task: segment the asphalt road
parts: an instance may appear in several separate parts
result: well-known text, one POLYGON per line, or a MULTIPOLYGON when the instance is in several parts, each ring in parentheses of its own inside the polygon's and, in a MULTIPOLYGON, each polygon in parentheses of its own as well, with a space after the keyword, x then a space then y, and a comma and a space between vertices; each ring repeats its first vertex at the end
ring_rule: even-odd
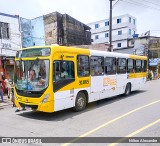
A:
MULTIPOLYGON (((67 143, 63 143, 62 146, 73 145, 77 146, 82 145, 106 145, 104 146, 111 145, 116 145, 116 143, 107 143, 105 140, 104 143, 68 143, 71 142, 78 142, 79 139, 83 141, 83 137, 121 137, 120 141, 123 141, 123 137, 160 137, 160 90, 159 86, 160 84, 160 80, 155 80, 153 81, 148 81, 144 87, 140 90, 132 93, 129 97, 125 97, 122 95, 89 104, 85 111, 79 112, 75 112, 71 109, 65 110, 50 114, 38 112, 33 112, 29 110, 23 111, 16 113, 14 112, 16 109, 9 106, 4 108, 5 109, 0 109, 0 137, 74 137, 67 143)), ((117 145, 160 145, 160 143, 133 143, 121 143, 117 145)), ((31 144, 19 144, 22 145, 61 145, 53 143, 47 144, 29 143, 31 144)), ((0 144, 1 145, 18 145, 16 144, 0 144)), ((96 138, 91 140, 96 140, 96 138)), ((91 139, 87 139, 90 141, 91 139)))

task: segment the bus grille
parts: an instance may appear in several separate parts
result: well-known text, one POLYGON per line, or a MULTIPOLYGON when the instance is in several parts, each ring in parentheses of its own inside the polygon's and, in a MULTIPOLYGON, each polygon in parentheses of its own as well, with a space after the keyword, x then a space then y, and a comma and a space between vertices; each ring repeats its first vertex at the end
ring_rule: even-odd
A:
POLYGON ((29 107, 36 110, 38 107, 38 105, 29 105, 22 103, 19 102, 20 106, 23 107, 29 107))

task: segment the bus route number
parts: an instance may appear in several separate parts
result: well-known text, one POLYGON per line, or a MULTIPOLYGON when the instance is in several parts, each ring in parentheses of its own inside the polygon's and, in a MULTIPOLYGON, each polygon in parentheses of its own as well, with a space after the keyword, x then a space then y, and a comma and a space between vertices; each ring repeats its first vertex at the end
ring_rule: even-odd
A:
POLYGON ((80 80, 79 83, 79 85, 89 84, 89 80, 80 80))

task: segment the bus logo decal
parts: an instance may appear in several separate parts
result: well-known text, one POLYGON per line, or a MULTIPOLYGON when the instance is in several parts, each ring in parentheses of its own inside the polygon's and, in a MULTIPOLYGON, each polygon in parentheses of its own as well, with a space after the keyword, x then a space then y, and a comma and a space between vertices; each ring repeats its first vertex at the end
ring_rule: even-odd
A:
POLYGON ((106 86, 110 85, 111 86, 115 86, 116 84, 116 79, 104 78, 103 81, 103 85, 106 86))
POLYGON ((80 80, 79 83, 79 85, 88 84, 89 84, 89 80, 80 80))

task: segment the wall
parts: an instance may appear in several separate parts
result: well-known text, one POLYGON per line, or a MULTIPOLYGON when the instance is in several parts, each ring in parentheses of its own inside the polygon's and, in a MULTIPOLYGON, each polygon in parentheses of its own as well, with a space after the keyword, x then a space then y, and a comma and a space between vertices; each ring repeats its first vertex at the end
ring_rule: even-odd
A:
POLYGON ((63 21, 64 37, 64 44, 67 45, 86 45, 91 44, 91 34, 89 30, 90 30, 90 28, 84 24, 80 22, 72 17, 66 14, 64 14, 63 17, 63 21))
POLYGON ((62 32, 58 31, 62 29, 62 25, 61 27, 62 21, 62 15, 60 13, 56 12, 53 13, 49 13, 51 14, 44 15, 44 24, 45 40, 45 44, 48 45, 55 44, 59 44, 59 42, 58 37, 61 36, 62 32))
POLYGON ((33 46, 32 34, 31 25, 31 20, 30 19, 20 18, 21 27, 22 37, 22 46, 23 48, 31 46, 33 46))
POLYGON ((16 52, 20 47, 21 49, 21 37, 19 22, 19 16, 6 14, 2 13, 0 13, 0 22, 8 23, 9 25, 9 39, 0 39, 0 54, 7 56, 15 56, 16 52))
POLYGON ((45 38, 44 27, 43 16, 39 17, 36 18, 31 20, 31 25, 32 37, 33 45, 38 46, 44 46, 45 44, 45 38))

